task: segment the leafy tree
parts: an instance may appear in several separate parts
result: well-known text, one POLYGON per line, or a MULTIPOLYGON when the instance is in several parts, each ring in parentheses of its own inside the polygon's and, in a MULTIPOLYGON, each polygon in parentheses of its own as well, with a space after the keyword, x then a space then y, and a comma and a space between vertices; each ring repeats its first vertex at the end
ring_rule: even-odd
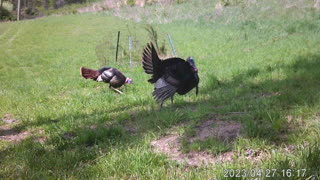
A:
POLYGON ((3 6, 3 2, 8 0, 1 0, 0 4, 0 8, 4 7, 3 6))

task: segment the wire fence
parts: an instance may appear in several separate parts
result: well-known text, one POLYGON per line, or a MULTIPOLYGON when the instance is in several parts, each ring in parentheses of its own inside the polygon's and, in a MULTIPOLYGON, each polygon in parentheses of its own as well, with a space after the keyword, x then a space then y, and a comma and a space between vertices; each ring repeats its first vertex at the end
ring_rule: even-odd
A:
MULTIPOLYGON (((133 67, 141 64, 141 60, 143 48, 146 44, 143 40, 139 40, 139 38, 131 33, 129 27, 127 32, 123 33, 120 31, 116 32, 111 36, 105 37, 107 38, 97 45, 95 50, 98 61, 98 66, 107 66, 114 63, 126 65, 133 67)), ((177 56, 176 49, 175 51, 173 39, 168 32, 167 35, 168 40, 162 38, 162 43, 158 46, 158 36, 155 30, 152 30, 152 35, 151 33, 149 42, 157 43, 155 45, 159 54, 164 57, 168 57, 167 49, 166 46, 170 46, 172 51, 173 56, 177 56)))

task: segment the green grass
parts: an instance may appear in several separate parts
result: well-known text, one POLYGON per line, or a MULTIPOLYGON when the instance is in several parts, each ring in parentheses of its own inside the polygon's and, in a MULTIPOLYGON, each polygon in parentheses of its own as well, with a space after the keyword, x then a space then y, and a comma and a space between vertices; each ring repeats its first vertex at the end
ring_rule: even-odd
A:
POLYGON ((229 151, 231 149, 230 144, 229 144, 222 142, 218 139, 212 138, 208 138, 210 139, 202 140, 198 140, 191 143, 188 142, 190 141, 184 140, 186 141, 182 141, 182 146, 183 150, 187 152, 194 151, 209 151, 211 154, 216 155, 220 154, 221 153, 229 151))
MULTIPOLYGON (((306 1, 303 6, 285 8, 288 3, 272 1, 262 1, 250 6, 228 6, 219 17, 214 14, 214 5, 218 2, 206 0, 199 3, 188 1, 165 8, 161 6, 148 6, 144 8, 131 7, 120 9, 117 15, 128 20, 112 16, 116 10, 106 12, 44 17, 40 19, 0 24, 0 117, 8 113, 20 121, 15 127, 23 131, 28 130, 34 132, 31 137, 17 144, 0 141, 0 178, 9 179, 23 178, 30 179, 68 179, 91 178, 124 179, 224 179, 224 169, 306 169, 305 179, 311 176, 319 176, 319 140, 320 74, 320 13, 311 8, 313 1, 306 1), (158 41, 166 43, 167 53, 171 54, 166 35, 170 33, 179 56, 183 58, 190 56, 194 58, 199 69, 200 83, 200 92, 197 97, 194 90, 184 96, 176 96, 174 106, 167 102, 161 112, 151 96, 153 88, 146 80, 150 77, 144 73, 140 63, 140 57, 143 47, 150 40, 145 27, 149 22, 158 31, 158 41), (240 137, 226 145, 214 139, 185 146, 183 150, 208 150, 214 154, 228 150, 235 152, 234 161, 221 163, 204 167, 193 168, 180 164, 152 151, 150 142, 164 135, 175 126, 179 126, 179 132, 185 139, 194 134, 194 125, 216 116, 221 120, 233 120, 241 123, 243 127, 240 137), (123 88, 125 95, 119 95, 108 89, 107 85, 83 79, 79 74, 79 66, 98 68, 105 63, 117 68, 133 79, 134 83, 123 88), (248 149, 263 153, 267 160, 255 161, 247 159, 245 153, 248 149), (134 44, 133 51, 134 67, 129 68, 128 35, 133 36, 134 44), (116 37, 119 30, 121 31, 119 62, 114 62, 116 37), (223 116, 229 112, 244 112, 242 116, 223 116), (34 142, 39 136, 47 138, 44 143, 34 142), (294 151, 290 152, 285 150, 288 145, 295 146, 294 151)), ((300 5, 300 0, 291 3, 300 5)), ((280 179, 282 174, 277 172, 280 179)))

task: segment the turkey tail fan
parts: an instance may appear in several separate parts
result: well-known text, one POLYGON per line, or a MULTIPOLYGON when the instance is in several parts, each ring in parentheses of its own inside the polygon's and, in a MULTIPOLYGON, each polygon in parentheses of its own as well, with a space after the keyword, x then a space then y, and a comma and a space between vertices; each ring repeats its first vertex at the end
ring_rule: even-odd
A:
POLYGON ((170 85, 160 88, 156 88, 153 92, 152 94, 154 98, 155 98, 157 102, 162 104, 165 100, 173 96, 175 93, 177 89, 176 87, 170 85))
POLYGON ((80 74, 86 79, 95 79, 100 75, 99 71, 93 70, 88 68, 82 67, 80 69, 80 74))
POLYGON ((149 74, 153 74, 151 79, 147 80, 151 83, 155 83, 159 77, 159 67, 161 63, 161 59, 159 58, 154 46, 152 42, 148 44, 147 45, 144 49, 142 58, 143 62, 143 67, 146 73, 149 74))

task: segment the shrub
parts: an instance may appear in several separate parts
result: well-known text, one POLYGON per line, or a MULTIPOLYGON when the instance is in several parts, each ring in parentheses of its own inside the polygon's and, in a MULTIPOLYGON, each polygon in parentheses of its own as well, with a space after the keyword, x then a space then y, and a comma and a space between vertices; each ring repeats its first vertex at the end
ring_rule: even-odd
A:
POLYGON ((3 20, 10 20, 12 17, 11 13, 6 9, 2 7, 0 9, 0 19, 3 20))
POLYGON ((126 3, 127 5, 132 7, 135 6, 135 0, 127 0, 126 3))
POLYGON ((25 9, 25 14, 32 16, 34 16, 38 14, 39 12, 36 8, 32 8, 30 7, 25 9))

